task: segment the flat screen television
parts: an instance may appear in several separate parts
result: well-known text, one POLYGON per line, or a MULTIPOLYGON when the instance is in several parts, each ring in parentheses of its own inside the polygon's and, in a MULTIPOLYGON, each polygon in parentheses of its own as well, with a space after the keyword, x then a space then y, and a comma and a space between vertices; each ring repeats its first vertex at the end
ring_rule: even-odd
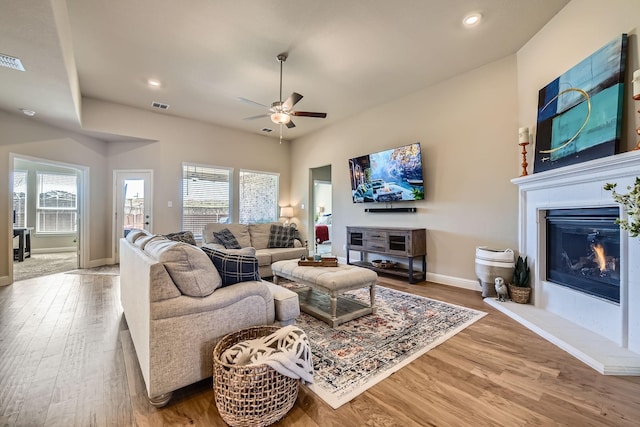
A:
POLYGON ((349 164, 353 203, 390 203, 400 201, 424 200, 424 188, 420 142, 415 143, 350 159, 349 164))

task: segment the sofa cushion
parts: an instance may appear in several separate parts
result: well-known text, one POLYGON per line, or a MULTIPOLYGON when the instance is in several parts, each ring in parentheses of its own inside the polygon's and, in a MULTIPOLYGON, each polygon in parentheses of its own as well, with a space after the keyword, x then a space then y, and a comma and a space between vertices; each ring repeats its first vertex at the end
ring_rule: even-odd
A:
POLYGON ((269 254, 271 258, 271 263, 273 263, 282 260, 299 259, 303 256, 308 256, 307 249, 303 247, 301 248, 296 247, 294 248, 275 248, 264 250, 269 254))
POLYGON ((270 234, 268 244, 268 248, 293 248, 294 244, 296 229, 292 227, 286 226, 279 224, 272 224, 270 227, 270 234))
POLYGON ((259 250, 268 248, 271 227, 272 223, 262 223, 258 224, 248 224, 251 240, 252 246, 259 250))
POLYGON ((194 246, 197 246, 193 233, 190 231, 183 231, 179 232, 171 233, 165 235, 165 237, 171 240, 176 241, 182 242, 190 244, 194 246))
POLYGON ((217 242, 222 245, 227 249, 241 249, 241 247, 237 240, 233 234, 227 227, 218 232, 212 232, 217 242))
POLYGON ((240 255, 228 254, 228 253, 207 247, 203 247, 202 251, 207 254, 211 261, 222 277, 222 286, 228 286, 236 283, 248 281, 260 280, 258 268, 258 259, 254 256, 240 255))
POLYGON ((148 234, 150 235, 145 235, 138 238, 134 241, 134 245, 144 250, 147 244, 152 241, 157 240, 167 240, 164 236, 160 235, 154 235, 148 234))
POLYGON ((128 242, 133 243, 139 238, 151 234, 147 231, 142 229, 131 229, 127 234, 125 237, 128 242))
POLYGON ((214 290, 223 284, 220 275, 207 256, 201 249, 183 242, 177 242, 167 239, 152 241, 146 245, 145 250, 150 256, 154 257, 163 264, 177 287, 183 295, 195 297, 204 297, 210 295, 214 290))
POLYGON ((218 243, 212 232, 219 232, 225 228, 227 228, 231 231, 241 247, 243 248, 252 246, 248 226, 245 224, 234 224, 212 223, 207 223, 203 230, 203 235, 204 243, 218 243))
POLYGON ((213 249, 230 254, 239 255, 256 256, 256 249, 253 247, 249 247, 238 249, 226 249, 223 245, 215 243, 207 243, 202 246, 213 249))

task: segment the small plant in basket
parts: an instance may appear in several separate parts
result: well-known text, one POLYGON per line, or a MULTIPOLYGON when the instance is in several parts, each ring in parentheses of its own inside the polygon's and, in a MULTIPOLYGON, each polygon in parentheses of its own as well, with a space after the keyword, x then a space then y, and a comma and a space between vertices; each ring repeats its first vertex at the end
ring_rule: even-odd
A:
POLYGON ((531 291, 530 282, 530 271, 527 257, 523 258, 518 256, 513 275, 512 282, 509 286, 512 301, 519 303, 527 303, 529 299, 531 291))

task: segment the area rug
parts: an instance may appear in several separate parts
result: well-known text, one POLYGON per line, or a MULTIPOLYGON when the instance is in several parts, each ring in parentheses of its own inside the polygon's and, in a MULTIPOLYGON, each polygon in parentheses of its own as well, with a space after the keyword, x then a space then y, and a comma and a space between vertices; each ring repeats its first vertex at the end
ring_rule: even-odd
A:
MULTIPOLYGON (((486 313, 383 287, 376 286, 376 299, 377 313, 361 317, 333 328, 323 322, 303 313, 297 318, 297 325, 305 331, 311 343, 314 367, 314 383, 308 387, 335 410, 355 397, 483 317, 486 313)), ((367 288, 348 292, 343 296, 369 304, 369 292, 367 288)), ((295 283, 284 283, 287 288, 296 287, 295 283)))

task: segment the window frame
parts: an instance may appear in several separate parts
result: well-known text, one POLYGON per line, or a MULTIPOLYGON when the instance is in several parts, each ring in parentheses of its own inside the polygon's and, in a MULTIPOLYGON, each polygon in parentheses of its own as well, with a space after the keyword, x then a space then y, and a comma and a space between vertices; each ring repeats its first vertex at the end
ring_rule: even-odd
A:
MULTIPOLYGON (((185 180, 187 171, 195 175, 198 171, 198 168, 204 169, 203 173, 213 173, 211 174, 222 172, 226 173, 228 177, 228 188, 227 192, 228 202, 228 213, 226 222, 231 224, 233 216, 233 179, 234 169, 229 167, 194 163, 188 162, 182 162, 181 185, 181 201, 182 205, 181 210, 181 225, 183 231, 190 230, 198 240, 203 238, 202 233, 204 227, 199 230, 195 230, 193 226, 189 227, 185 226, 185 200, 185 189, 187 188, 185 180), (190 171, 186 168, 193 168, 194 170, 190 171)), ((218 220, 225 217, 221 216, 216 219, 218 220)), ((216 181, 220 183, 225 181, 216 181)), ((192 205, 191 207, 197 207, 192 205)))
POLYGON ((36 171, 36 219, 35 230, 37 234, 46 235, 72 235, 78 233, 78 217, 79 213, 78 204, 79 180, 77 174, 46 171, 36 171), (47 193, 42 191, 43 184, 41 177, 46 175, 51 176, 59 176, 72 177, 75 182, 75 192, 73 201, 74 207, 62 207, 58 206, 54 207, 41 206, 41 194, 47 193), (58 216, 61 213, 72 213, 71 221, 72 227, 68 230, 58 230, 58 219, 56 218, 56 231, 47 231, 42 229, 41 220, 41 213, 46 213, 56 212, 58 216))
POLYGON ((276 172, 261 171, 246 169, 240 169, 239 172, 238 209, 238 219, 240 223, 243 223, 242 203, 243 203, 243 173, 270 176, 275 177, 276 180, 275 185, 274 204, 272 207, 274 216, 270 218, 262 220, 253 220, 249 219, 246 223, 265 223, 276 222, 280 219, 279 210, 279 195, 280 177, 280 173, 276 172))
MULTIPOLYGON (((12 216, 12 221, 13 227, 18 228, 26 228, 28 223, 27 219, 28 213, 28 207, 29 185, 29 174, 28 170, 22 169, 17 169, 13 171, 12 200, 12 212, 15 205, 15 178, 16 174, 24 174, 24 207, 23 218, 24 222, 21 224, 17 223, 13 223, 13 213, 12 216)), ((18 214, 16 210, 16 218, 18 218, 18 214)))

